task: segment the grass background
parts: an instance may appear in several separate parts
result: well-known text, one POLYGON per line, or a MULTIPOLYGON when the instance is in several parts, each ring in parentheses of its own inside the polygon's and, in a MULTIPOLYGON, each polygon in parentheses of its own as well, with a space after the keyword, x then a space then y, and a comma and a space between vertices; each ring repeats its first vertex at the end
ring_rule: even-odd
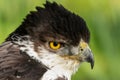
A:
MULTIPOLYGON (((91 38, 90 45, 92 50, 94 54, 95 60, 95 65, 93 70, 90 69, 90 65, 86 63, 82 63, 81 67, 78 72, 74 75, 73 74, 72 80, 120 80, 120 25, 120 0, 50 0, 52 3, 52 1, 56 1, 57 3, 61 4, 66 8, 71 11, 79 15, 84 18, 91 32, 91 38)), ((41 4, 45 3, 45 0, 0 0, 0 43, 2 43, 7 36, 19 26, 27 14, 31 11, 35 10, 35 6, 44 6, 41 4)))

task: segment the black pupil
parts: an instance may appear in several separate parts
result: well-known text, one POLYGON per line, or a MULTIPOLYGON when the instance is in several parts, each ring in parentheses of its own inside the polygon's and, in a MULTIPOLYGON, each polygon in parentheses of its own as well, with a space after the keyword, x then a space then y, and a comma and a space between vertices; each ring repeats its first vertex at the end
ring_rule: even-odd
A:
POLYGON ((53 45, 56 46, 58 45, 58 42, 54 42, 53 45))

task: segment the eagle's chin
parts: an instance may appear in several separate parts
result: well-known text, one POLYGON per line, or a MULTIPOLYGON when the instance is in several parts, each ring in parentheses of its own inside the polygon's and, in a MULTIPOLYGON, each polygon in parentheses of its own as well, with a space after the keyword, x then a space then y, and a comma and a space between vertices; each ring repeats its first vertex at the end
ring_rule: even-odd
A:
MULTIPOLYGON (((77 71, 79 67, 79 66, 78 62, 71 61, 67 62, 66 60, 66 64, 60 63, 62 64, 56 64, 56 66, 55 66, 50 69, 48 69, 40 80, 71 80, 71 75, 77 71)), ((64 60, 64 62, 65 62, 65 61, 64 60)))
POLYGON ((80 64, 77 60, 70 59, 66 59, 62 57, 57 55, 52 55, 53 54, 50 55, 49 53, 48 57, 46 54, 46 58, 50 59, 48 61, 44 61, 47 59, 41 60, 44 64, 45 65, 49 67, 49 68, 43 76, 41 80, 48 80, 46 79, 51 80, 59 80, 59 78, 62 78, 60 80, 71 80, 71 75, 75 73, 78 69, 80 64), (51 56, 51 59, 50 57, 51 56))

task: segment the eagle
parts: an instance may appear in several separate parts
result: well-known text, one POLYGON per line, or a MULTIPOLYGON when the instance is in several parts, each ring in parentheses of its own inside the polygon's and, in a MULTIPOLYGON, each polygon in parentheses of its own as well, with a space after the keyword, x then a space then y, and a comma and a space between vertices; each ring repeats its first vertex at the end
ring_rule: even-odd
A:
POLYGON ((87 62, 91 64, 91 68, 93 68, 94 64, 94 58, 91 50, 89 46, 90 38, 90 32, 87 26, 85 21, 81 17, 74 13, 66 9, 61 5, 56 3, 57 2, 52 2, 46 1, 46 2, 43 7, 36 7, 36 11, 31 11, 26 17, 18 28, 10 34, 0 46, 0 80, 71 80, 71 76, 75 73, 83 62, 87 62))

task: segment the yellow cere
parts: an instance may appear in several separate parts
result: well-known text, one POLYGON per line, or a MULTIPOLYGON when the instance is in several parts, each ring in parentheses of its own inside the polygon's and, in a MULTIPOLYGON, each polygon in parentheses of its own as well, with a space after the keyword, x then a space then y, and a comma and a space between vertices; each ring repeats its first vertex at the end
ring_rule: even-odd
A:
POLYGON ((86 48, 88 44, 84 42, 81 42, 80 45, 80 47, 84 49, 85 48, 86 48))
POLYGON ((58 42, 51 41, 49 44, 50 48, 54 50, 56 50, 60 48, 61 46, 62 45, 58 42))

